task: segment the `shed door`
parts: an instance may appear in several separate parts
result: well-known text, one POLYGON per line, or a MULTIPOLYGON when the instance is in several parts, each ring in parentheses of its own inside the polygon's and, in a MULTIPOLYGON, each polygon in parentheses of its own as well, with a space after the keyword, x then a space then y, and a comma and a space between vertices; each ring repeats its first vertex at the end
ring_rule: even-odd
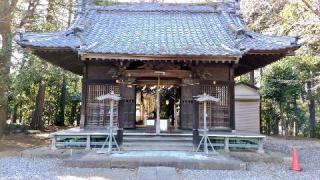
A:
POLYGON ((237 101, 236 99, 235 104, 235 120, 236 126, 235 124, 236 130, 258 133, 260 132, 260 126, 259 122, 260 116, 260 105, 259 100, 257 101, 237 101))

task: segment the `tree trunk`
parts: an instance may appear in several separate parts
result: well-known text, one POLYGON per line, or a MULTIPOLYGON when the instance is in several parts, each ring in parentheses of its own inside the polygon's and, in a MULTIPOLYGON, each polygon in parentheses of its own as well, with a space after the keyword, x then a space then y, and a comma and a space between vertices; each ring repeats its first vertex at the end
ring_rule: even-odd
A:
MULTIPOLYGON (((266 125, 266 134, 269 135, 271 134, 272 128, 272 124, 270 120, 271 119, 269 114, 269 118, 266 118, 266 123, 265 121, 266 125)), ((271 104, 272 103, 268 102, 265 101, 267 106, 269 106, 268 109, 272 109, 271 104)), ((263 99, 264 98, 261 98, 261 102, 263 99)), ((260 122, 262 120, 261 118, 260 122)))
POLYGON ((6 125, 7 116, 7 112, 6 107, 7 109, 8 93, 8 87, 10 67, 10 63, 12 51, 12 37, 11 28, 12 16, 12 12, 16 6, 17 0, 1 0, 0 3, 0 34, 2 38, 2 47, 0 50, 0 138, 4 133, 4 132, 6 125))
MULTIPOLYGON (((0 88, 0 98, 1 96, 0 105, 0 138, 4 133, 4 131, 6 126, 7 114, 6 110, 7 100, 7 89, 6 85, 1 83, 0 88)), ((6 76, 4 72, 0 72, 1 79, 5 77, 6 76)))
POLYGON ((64 126, 65 116, 65 112, 66 96, 66 81, 65 77, 63 77, 63 81, 61 87, 59 102, 59 111, 56 121, 56 123, 54 123, 58 126, 64 126))
POLYGON ((73 101, 72 104, 70 116, 71 122, 69 123, 73 124, 74 124, 74 123, 76 119, 77 104, 77 101, 73 101))
POLYGON ((23 118, 22 107, 22 103, 19 103, 19 123, 21 124, 25 124, 23 122, 23 118))
MULTIPOLYGON (((293 130, 294 128, 294 136, 297 136, 299 131, 299 126, 298 124, 300 123, 298 123, 296 118, 294 121, 293 130)), ((297 97, 295 97, 293 103, 295 115, 296 117, 298 114, 298 108, 297 101, 297 97)), ((297 118, 299 118, 298 120, 300 120, 300 117, 297 118)))
MULTIPOLYGON (((281 131, 281 135, 283 135, 284 127, 284 107, 282 102, 280 102, 280 119, 281 131)), ((278 121, 277 126, 279 129, 279 123, 278 121)))
POLYGON ((77 115, 76 113, 77 116, 76 118, 77 124, 78 127, 80 125, 81 113, 81 106, 78 106, 77 111, 77 115))
POLYGON ((310 136, 313 137, 315 136, 316 126, 315 108, 315 99, 311 89, 312 87, 312 83, 313 82, 309 81, 307 83, 308 94, 309 102, 309 110, 310 126, 310 136))
POLYGON ((25 26, 26 24, 30 24, 35 21, 33 20, 36 18, 34 18, 37 6, 41 5, 40 4, 40 0, 29 0, 29 2, 27 10, 24 14, 24 15, 21 20, 19 26, 20 28, 25 26))
MULTIPOLYGON (((278 135, 279 133, 279 119, 277 118, 276 117, 275 122, 273 126, 273 131, 274 135, 278 135)), ((279 103, 279 106, 281 110, 281 103, 279 103)))
POLYGON ((73 13, 72 9, 73 5, 73 0, 68 0, 68 19, 67 23, 68 27, 72 24, 71 23, 73 13))
POLYGON ((250 72, 250 77, 249 82, 251 85, 255 85, 255 79, 254 74, 254 70, 253 70, 251 71, 250 72))
POLYGON ((18 105, 19 104, 15 104, 13 109, 12 118, 12 123, 15 124, 16 124, 17 117, 18 105))
MULTIPOLYGON (((80 122, 79 111, 80 113, 79 108, 80 99, 77 99, 80 97, 74 97, 74 101, 73 99, 72 103, 71 116, 73 124, 76 122, 76 125, 79 125, 80 122)), ((77 83, 80 81, 75 81, 74 83, 73 92, 76 94, 78 87, 79 84, 77 83)))
POLYGON ((44 79, 41 79, 40 84, 39 82, 38 92, 36 97, 36 101, 34 110, 32 114, 32 117, 30 125, 32 129, 43 129, 43 124, 42 117, 44 109, 44 102, 46 86, 46 83, 44 79))

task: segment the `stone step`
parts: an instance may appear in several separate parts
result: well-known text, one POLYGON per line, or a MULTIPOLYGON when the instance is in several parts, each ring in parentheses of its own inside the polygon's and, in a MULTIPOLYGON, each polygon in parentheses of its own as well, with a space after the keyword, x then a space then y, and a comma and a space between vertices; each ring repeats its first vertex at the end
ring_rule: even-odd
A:
POLYGON ((190 151, 188 152, 193 151, 193 146, 189 146, 167 145, 166 146, 160 145, 162 146, 156 145, 132 145, 126 146, 125 144, 123 145, 122 145, 121 149, 125 151, 190 151))
POLYGON ((151 134, 139 134, 135 133, 135 134, 128 135, 124 135, 123 143, 122 145, 122 149, 126 151, 142 151, 146 150, 153 151, 192 151, 193 149, 192 136, 186 135, 179 135, 163 134, 159 135, 151 134))
POLYGON ((122 146, 181 146, 192 147, 193 145, 191 141, 189 142, 150 142, 144 141, 146 142, 123 142, 122 146))
POLYGON ((138 142, 149 141, 166 141, 168 142, 173 141, 177 142, 192 141, 192 138, 190 137, 156 137, 158 136, 154 137, 135 137, 125 136, 123 140, 125 142, 129 142, 134 141, 138 142))
POLYGON ((193 135, 191 134, 181 134, 175 133, 177 134, 173 133, 162 133, 159 135, 154 134, 156 133, 124 133, 124 136, 130 136, 143 137, 141 136, 146 137, 193 137, 193 135))

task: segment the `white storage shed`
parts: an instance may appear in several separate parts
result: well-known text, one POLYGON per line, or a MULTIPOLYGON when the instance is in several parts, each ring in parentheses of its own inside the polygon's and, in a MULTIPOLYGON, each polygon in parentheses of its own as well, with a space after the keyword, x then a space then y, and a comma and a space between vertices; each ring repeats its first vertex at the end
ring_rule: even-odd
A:
POLYGON ((236 130, 241 131, 243 131, 255 133, 260 133, 260 95, 257 87, 244 83, 238 83, 235 87, 235 126, 236 130))

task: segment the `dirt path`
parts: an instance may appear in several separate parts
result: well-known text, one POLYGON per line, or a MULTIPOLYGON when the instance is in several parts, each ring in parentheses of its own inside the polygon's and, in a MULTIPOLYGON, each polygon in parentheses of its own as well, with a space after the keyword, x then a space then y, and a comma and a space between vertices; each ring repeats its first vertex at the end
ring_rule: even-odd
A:
POLYGON ((27 135, 23 134, 13 134, 5 136, 0 139, 0 157, 13 156, 18 155, 20 151, 25 150, 25 149, 35 147, 48 145, 50 141, 49 142, 48 134, 44 133, 42 134, 27 135))

